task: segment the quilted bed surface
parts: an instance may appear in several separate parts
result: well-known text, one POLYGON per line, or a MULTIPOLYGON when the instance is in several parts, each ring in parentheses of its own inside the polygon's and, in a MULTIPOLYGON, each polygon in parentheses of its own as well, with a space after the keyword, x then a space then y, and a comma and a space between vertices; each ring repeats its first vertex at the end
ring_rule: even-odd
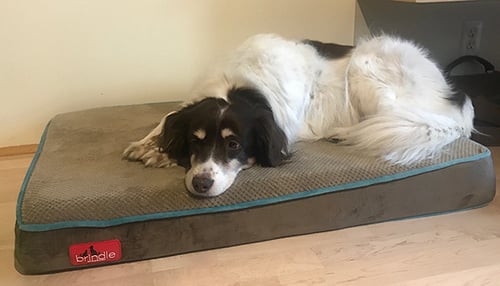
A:
POLYGON ((141 163, 122 160, 121 153, 128 143, 142 138, 154 127, 164 114, 177 108, 178 103, 158 103, 152 104, 100 108, 57 115, 47 126, 38 151, 27 174, 19 197, 17 209, 17 223, 22 231, 43 231, 74 227, 106 227, 125 223, 241 209, 271 204, 387 182, 449 167, 458 164, 482 159, 491 156, 488 149, 468 139, 460 139, 448 146, 438 158, 427 160, 413 166, 392 165, 382 161, 352 153, 346 148, 324 141, 297 144, 291 159, 282 166, 275 168, 254 167, 241 172, 233 186, 222 195, 214 198, 200 199, 189 195, 184 186, 184 169, 180 167, 162 168, 145 168, 141 163))

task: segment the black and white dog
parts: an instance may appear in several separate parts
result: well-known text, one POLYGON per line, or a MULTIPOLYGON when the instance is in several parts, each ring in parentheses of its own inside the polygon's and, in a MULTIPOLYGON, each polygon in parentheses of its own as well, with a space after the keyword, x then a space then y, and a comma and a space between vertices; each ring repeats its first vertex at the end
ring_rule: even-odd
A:
POLYGON ((438 68, 427 56, 425 51, 410 42, 389 36, 374 37, 363 42, 355 48, 312 41, 297 41, 287 40, 275 35, 256 35, 247 40, 220 66, 210 73, 193 92, 194 100, 184 104, 180 110, 166 115, 155 129, 143 139, 132 143, 124 152, 124 157, 131 160, 142 160, 146 166, 165 167, 177 164, 186 168, 185 185, 191 193, 202 196, 215 196, 224 192, 233 182, 239 172, 256 164, 272 167, 277 166, 288 156, 293 142, 331 139, 352 146, 361 152, 398 164, 411 164, 433 156, 443 147, 461 136, 469 137, 473 129, 473 108, 468 97, 464 94, 453 91, 438 68))

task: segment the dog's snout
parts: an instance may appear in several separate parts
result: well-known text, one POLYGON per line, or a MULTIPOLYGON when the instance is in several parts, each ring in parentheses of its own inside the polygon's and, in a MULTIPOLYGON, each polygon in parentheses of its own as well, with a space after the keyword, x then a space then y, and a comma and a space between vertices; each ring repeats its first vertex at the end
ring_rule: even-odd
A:
POLYGON ((200 193, 204 193, 208 191, 212 186, 214 182, 215 181, 208 176, 209 175, 203 174, 202 175, 198 175, 193 177, 192 182, 193 187, 196 192, 200 193))

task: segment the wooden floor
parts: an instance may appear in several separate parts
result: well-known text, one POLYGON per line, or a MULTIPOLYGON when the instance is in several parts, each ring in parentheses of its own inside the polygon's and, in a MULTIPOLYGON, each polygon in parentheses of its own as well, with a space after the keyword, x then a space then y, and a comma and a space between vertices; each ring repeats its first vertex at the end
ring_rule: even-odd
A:
MULTIPOLYGON (((18 274, 13 267, 13 257, 15 206, 18 192, 32 155, 0 157, 0 285, 142 285, 323 285, 500 285, 500 198, 484 208, 444 215, 390 222, 246 245, 146 261, 49 275, 25 276, 18 274)), ((494 147, 493 151, 496 168, 497 189, 499 193, 500 163, 500 147, 494 147)))

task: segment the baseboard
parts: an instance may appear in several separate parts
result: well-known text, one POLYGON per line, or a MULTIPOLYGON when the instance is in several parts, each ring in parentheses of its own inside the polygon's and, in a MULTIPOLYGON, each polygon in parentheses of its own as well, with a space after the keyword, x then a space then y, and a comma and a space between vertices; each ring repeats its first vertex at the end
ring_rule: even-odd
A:
POLYGON ((8 146, 4 147, 0 147, 0 156, 4 156, 19 155, 24 154, 35 153, 38 147, 38 144, 28 144, 28 145, 8 146))

